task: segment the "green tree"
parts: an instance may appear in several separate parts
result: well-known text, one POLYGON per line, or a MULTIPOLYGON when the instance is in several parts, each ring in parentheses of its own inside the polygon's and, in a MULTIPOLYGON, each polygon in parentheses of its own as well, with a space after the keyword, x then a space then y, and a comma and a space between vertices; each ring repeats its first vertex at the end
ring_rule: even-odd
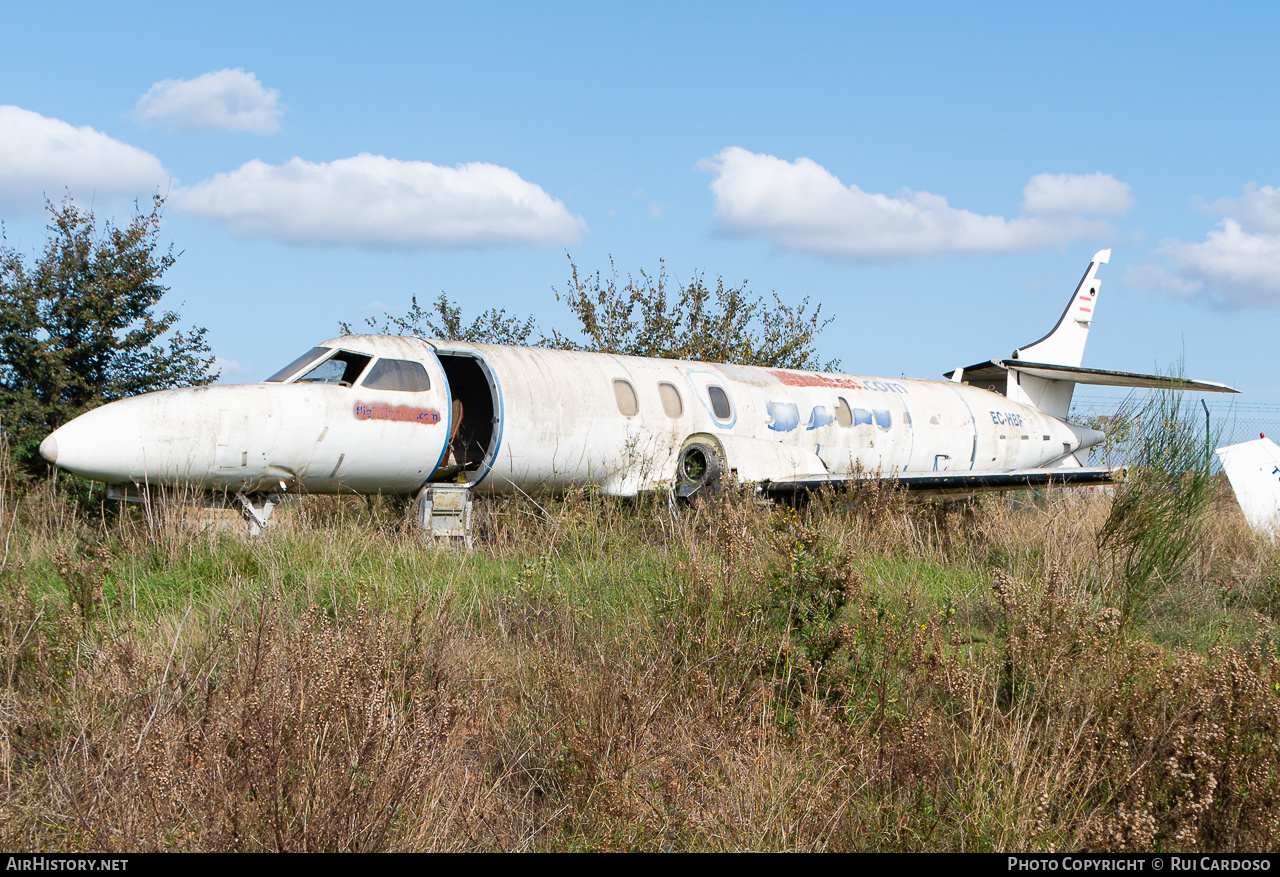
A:
MULTIPOLYGON (((541 342, 532 338, 537 326, 533 317, 522 319, 506 313, 505 309, 490 308, 469 323, 463 323, 461 308, 451 303, 443 291, 429 309, 421 307, 415 294, 411 300, 411 307, 404 316, 385 314, 381 322, 374 318, 366 318, 366 325, 376 333, 409 335, 418 337, 520 346, 540 346, 541 342)), ((344 334, 352 334, 352 326, 340 321, 339 330, 344 334)))
MULTIPOLYGON (((373 331, 454 340, 616 353, 627 355, 801 369, 828 370, 838 367, 839 361, 820 362, 813 347, 817 337, 831 320, 821 318, 821 305, 810 312, 807 297, 797 306, 785 305, 775 293, 770 301, 742 286, 730 287, 719 277, 712 286, 696 274, 687 285, 670 285, 662 262, 655 277, 642 271, 638 278, 621 279, 611 261, 609 275, 583 275, 570 258, 571 279, 568 288, 555 296, 569 307, 585 340, 579 342, 553 329, 550 336, 542 335, 532 317, 521 318, 492 307, 470 322, 465 322, 460 309, 442 292, 431 308, 422 308, 414 296, 410 310, 403 316, 385 314, 380 322, 372 317, 365 322, 373 331)), ((340 331, 349 334, 352 326, 340 322, 340 331)))
POLYGON ((673 294, 662 261, 655 277, 641 271, 638 280, 630 275, 623 283, 611 259, 609 276, 582 275, 570 259, 571 277, 569 288, 556 298, 565 302, 578 321, 587 343, 579 344, 554 332, 549 346, 651 357, 797 369, 828 370, 838 368, 839 360, 820 362, 812 345, 831 319, 821 319, 821 304, 810 313, 807 297, 797 306, 788 306, 774 292, 770 302, 745 286, 727 287, 721 277, 711 287, 696 273, 687 285, 677 284, 673 294))
POLYGON ((110 401, 154 390, 211 383, 217 377, 204 328, 177 329, 178 313, 155 310, 168 288, 160 281, 176 259, 171 247, 161 251, 158 239, 163 198, 156 196, 148 213, 139 212, 127 226, 119 228, 108 221, 99 225, 92 212, 79 209, 68 199, 60 205, 48 204, 50 234, 43 251, 31 264, 5 241, 0 247, 0 421, 18 458, 30 465, 38 460, 37 445, 49 432, 86 410, 110 401))

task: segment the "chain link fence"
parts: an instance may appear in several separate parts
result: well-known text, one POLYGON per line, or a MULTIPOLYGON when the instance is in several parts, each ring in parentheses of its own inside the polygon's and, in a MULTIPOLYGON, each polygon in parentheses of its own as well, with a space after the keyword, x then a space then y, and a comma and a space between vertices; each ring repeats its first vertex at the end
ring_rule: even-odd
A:
MULTIPOLYGON (((1280 404, 1241 401, 1216 395, 1200 395, 1186 392, 1181 399, 1178 412, 1185 428, 1197 430, 1208 437, 1208 444, 1214 448, 1258 438, 1261 433, 1280 441, 1280 404)), ((1108 423, 1127 418, 1144 431, 1156 427, 1154 423, 1144 421, 1141 415, 1152 407, 1144 404, 1152 391, 1138 391, 1128 394, 1079 393, 1074 394, 1069 420, 1074 423, 1088 425, 1107 431, 1108 423)), ((1108 462, 1100 458, 1105 449, 1095 449, 1093 461, 1099 463, 1108 462)), ((1220 471, 1220 466, 1215 455, 1212 460, 1213 471, 1220 471)), ((1117 464, 1123 460, 1111 460, 1117 464)))

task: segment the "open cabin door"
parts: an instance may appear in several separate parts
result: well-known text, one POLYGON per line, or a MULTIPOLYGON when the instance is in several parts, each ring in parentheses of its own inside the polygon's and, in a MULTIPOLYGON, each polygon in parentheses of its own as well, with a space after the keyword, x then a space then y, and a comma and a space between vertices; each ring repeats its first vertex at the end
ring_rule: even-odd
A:
POLYGON ((501 395, 491 368, 480 355, 473 352, 438 350, 437 356, 445 373, 449 390, 449 435, 448 446, 440 465, 430 480, 434 483, 447 483, 473 487, 481 482, 493 467, 501 436, 501 395))

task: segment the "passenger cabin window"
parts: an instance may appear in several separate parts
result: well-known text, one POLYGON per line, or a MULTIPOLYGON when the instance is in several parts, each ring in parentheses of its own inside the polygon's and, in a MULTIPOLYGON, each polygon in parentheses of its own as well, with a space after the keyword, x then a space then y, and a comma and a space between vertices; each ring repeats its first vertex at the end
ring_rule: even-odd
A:
POLYGON ((732 411, 729 400, 725 391, 720 387, 712 385, 707 387, 708 397, 711 404, 713 413, 716 419, 723 421, 731 419, 732 415, 732 411))
POLYGON ((429 376, 424 366, 418 362, 383 358, 378 360, 370 369, 362 385, 367 388, 372 389, 413 392, 419 392, 429 390, 431 386, 429 376))
POLYGON ((321 363, 298 379, 296 383, 314 383, 335 384, 347 387, 351 386, 356 382, 371 360, 371 356, 340 350, 338 353, 321 363))
POLYGON ((320 347, 315 347, 264 381, 267 382, 282 382, 297 372, 305 365, 309 364, 328 352, 330 348, 320 347))
POLYGON ((681 397, 676 387, 670 383, 660 383, 658 387, 660 396, 665 412, 669 418, 675 419, 680 417, 684 411, 681 397))
POLYGON ((628 381, 620 379, 614 379, 613 384, 618 409, 624 416, 631 417, 638 413, 638 403, 634 389, 628 381))
POLYGON ((836 417, 838 424, 842 427, 851 427, 853 424, 853 417, 851 409, 848 403, 843 397, 839 397, 836 409, 836 417))

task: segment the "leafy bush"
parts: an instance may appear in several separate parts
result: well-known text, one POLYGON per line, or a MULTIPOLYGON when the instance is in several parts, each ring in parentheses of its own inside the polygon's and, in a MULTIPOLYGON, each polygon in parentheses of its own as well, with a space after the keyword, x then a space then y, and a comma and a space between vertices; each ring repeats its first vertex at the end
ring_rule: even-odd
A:
MULTIPOLYGON (((367 328, 379 333, 398 333, 428 338, 592 351, 639 356, 800 369, 829 370, 838 367, 839 361, 820 362, 813 348, 818 335, 832 320, 821 318, 821 305, 810 312, 807 297, 797 306, 786 305, 775 292, 771 302, 743 286, 726 286, 722 277, 712 286, 696 273, 686 285, 677 284, 674 296, 662 262, 653 278, 644 271, 623 281, 611 263, 609 276, 583 274, 570 259, 571 278, 567 289, 555 295, 568 306, 585 341, 580 342, 553 329, 550 336, 539 334, 534 319, 508 315, 504 309, 489 309, 467 323, 460 308, 442 292, 431 308, 422 308, 414 296, 407 314, 366 319, 367 328)), ((351 334, 351 324, 339 323, 340 332, 351 334)))

